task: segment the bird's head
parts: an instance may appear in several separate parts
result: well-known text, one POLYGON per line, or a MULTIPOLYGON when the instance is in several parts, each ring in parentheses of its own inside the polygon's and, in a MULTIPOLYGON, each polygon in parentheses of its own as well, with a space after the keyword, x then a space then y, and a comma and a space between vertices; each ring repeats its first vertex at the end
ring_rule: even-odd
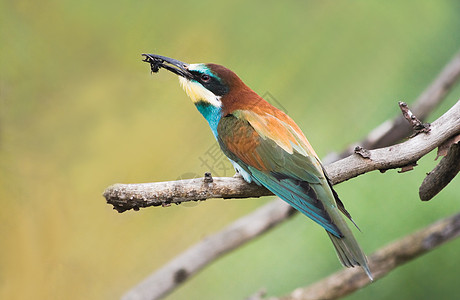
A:
POLYGON ((170 58, 158 55, 150 54, 141 54, 145 57, 144 61, 150 63, 152 72, 157 73, 161 67, 179 76, 180 83, 199 111, 208 122, 215 137, 217 138, 217 125, 222 117, 247 104, 252 101, 252 107, 262 101, 260 97, 242 82, 242 80, 232 71, 220 65, 214 64, 189 64, 170 58), (241 96, 243 92, 246 96, 241 96))
POLYGON ((157 72, 161 68, 166 69, 178 75, 181 85, 193 102, 198 105, 212 106, 218 108, 222 108, 223 104, 223 97, 229 94, 233 91, 246 87, 236 74, 230 70, 220 65, 214 64, 189 64, 170 58, 158 55, 150 54, 143 54, 145 57, 144 61, 150 63, 152 72, 157 72))

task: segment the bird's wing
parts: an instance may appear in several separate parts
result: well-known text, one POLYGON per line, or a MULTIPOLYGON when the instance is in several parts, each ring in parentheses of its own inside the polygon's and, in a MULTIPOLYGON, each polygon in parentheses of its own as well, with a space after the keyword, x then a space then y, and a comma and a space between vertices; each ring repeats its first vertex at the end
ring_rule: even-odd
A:
POLYGON ((224 153, 246 171, 259 183, 322 226, 329 232, 338 237, 342 237, 342 233, 331 214, 331 209, 335 209, 337 205, 321 165, 315 153, 300 130, 291 119, 284 114, 276 116, 272 114, 261 114, 246 110, 238 110, 224 117, 220 121, 217 129, 218 133, 218 140, 224 153))

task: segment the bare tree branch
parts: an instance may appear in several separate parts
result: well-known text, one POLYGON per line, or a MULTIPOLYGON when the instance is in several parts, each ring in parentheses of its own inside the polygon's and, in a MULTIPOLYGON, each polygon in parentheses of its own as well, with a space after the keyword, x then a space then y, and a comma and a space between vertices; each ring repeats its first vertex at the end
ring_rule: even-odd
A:
MULTIPOLYGON (((249 184, 237 177, 229 178, 217 178, 211 180, 195 179, 154 183, 132 184, 117 184, 110 187, 104 192, 107 202, 113 205, 115 209, 121 212, 132 208, 137 209, 141 207, 177 204, 188 201, 195 201, 213 198, 243 198, 273 195, 264 188, 253 184, 249 184)), ((431 124, 431 132, 417 136, 403 143, 384 148, 366 151, 366 157, 359 155, 352 155, 325 167, 331 181, 335 184, 374 170, 384 170, 401 167, 412 164, 453 136, 460 132, 460 100, 452 108, 437 120, 431 124)))
MULTIPOLYGON (((369 257, 369 265, 376 281, 383 277, 395 268, 432 250, 436 247, 460 236, 460 213, 439 221, 413 234, 407 236, 380 249, 369 257)), ((358 268, 352 269, 344 269, 322 280, 307 287, 296 289, 290 295, 279 298, 270 298, 270 300, 296 300, 337 299, 347 295, 371 283, 364 272, 358 268)))

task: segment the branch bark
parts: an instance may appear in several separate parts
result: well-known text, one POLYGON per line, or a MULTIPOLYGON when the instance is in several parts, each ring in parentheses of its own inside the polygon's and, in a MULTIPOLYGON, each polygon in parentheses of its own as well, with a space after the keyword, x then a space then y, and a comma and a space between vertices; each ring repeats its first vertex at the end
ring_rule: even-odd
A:
MULTIPOLYGON (((383 277, 395 268, 432 250, 436 247, 460 236, 460 213, 448 218, 438 221, 423 229, 417 232, 392 243, 380 249, 369 257, 369 265, 374 277, 374 281, 383 277)), ((347 295, 371 283, 364 272, 361 269, 355 268, 353 269, 344 269, 322 280, 307 287, 296 289, 289 295, 279 298, 270 298, 270 300, 296 300, 337 299, 347 295)))

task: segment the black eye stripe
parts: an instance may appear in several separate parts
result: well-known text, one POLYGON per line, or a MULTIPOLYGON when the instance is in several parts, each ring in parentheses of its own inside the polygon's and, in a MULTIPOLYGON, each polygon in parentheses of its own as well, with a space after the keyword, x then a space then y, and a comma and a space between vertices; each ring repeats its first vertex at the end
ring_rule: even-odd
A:
POLYGON ((195 80, 200 83, 207 89, 212 92, 217 96, 222 96, 228 93, 228 87, 222 82, 217 78, 215 76, 199 72, 200 71, 190 70, 190 72, 194 77, 195 80))

